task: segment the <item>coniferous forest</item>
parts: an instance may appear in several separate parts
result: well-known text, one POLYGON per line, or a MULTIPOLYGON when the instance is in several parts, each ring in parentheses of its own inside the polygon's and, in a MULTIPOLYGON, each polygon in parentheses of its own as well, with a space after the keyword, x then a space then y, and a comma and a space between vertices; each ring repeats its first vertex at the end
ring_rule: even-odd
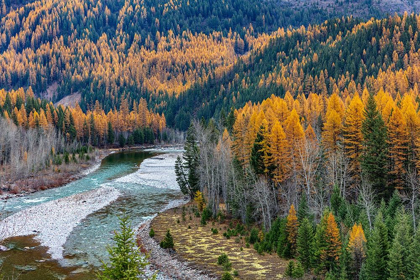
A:
MULTIPOLYGON (((287 264, 281 277, 296 279, 420 279, 420 17, 416 1, 381 1, 195 0, 0 0, 0 191, 11 192, 10 182, 51 172, 59 174, 63 165, 86 163, 94 149, 121 148, 138 145, 167 144, 183 140, 184 150, 175 163, 176 180, 183 194, 193 201, 195 214, 202 226, 227 219, 238 226, 228 228, 224 234, 227 240, 234 236, 259 256, 272 255, 287 264)), ((134 234, 129 228, 128 216, 120 220, 122 234, 116 233, 116 240, 124 240, 126 248, 110 247, 109 251, 117 257, 120 250, 129 250, 136 260, 132 278, 120 276, 108 279, 136 279, 143 271, 148 261, 134 249, 134 234)), ((221 279, 241 278, 237 271, 232 274, 228 256, 222 254, 216 262, 226 270, 221 279)), ((165 238, 160 243, 163 250, 177 250, 177 237, 165 228, 165 238)), ((114 275, 114 267, 105 265, 106 274, 114 275)), ((212 234, 217 236, 219 229, 211 227, 212 234)), ((149 238, 156 236, 152 227, 149 238)), ((183 208, 183 222, 187 222, 183 208)))

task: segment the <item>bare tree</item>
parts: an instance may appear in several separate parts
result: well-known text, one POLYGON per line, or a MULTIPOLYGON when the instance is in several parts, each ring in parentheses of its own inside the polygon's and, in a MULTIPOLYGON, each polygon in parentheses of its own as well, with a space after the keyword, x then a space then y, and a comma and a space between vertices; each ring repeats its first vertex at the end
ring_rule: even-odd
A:
POLYGON ((420 183, 418 173, 412 168, 408 168, 406 175, 406 179, 408 187, 405 192, 403 197, 404 199, 409 201, 413 222, 414 231, 416 231, 417 227, 416 222, 417 221, 416 216, 416 211, 418 202, 418 198, 420 194, 420 183))
POLYGON ((276 200, 276 192, 270 185, 265 178, 261 177, 255 182, 255 186, 253 190, 253 196, 255 200, 256 205, 258 205, 256 213, 262 217, 263 223, 265 230, 269 230, 271 227, 271 222, 274 218, 278 211, 276 200))
POLYGON ((371 183, 369 183, 367 179, 362 176, 361 184, 358 186, 358 190, 359 198, 358 202, 365 210, 368 218, 370 231, 371 230, 372 230, 373 219, 374 215, 375 205, 376 196, 371 183))

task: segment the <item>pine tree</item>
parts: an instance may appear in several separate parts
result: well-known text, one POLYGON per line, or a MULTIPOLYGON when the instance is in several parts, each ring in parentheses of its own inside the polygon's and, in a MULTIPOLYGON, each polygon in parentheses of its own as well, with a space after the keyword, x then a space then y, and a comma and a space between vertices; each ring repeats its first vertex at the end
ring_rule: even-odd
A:
POLYGON ((256 175, 263 175, 265 170, 264 163, 264 150, 263 144, 265 140, 263 136, 262 130, 265 128, 261 127, 257 134, 254 144, 251 151, 250 164, 252 168, 256 175))
POLYGON ((107 140, 108 144, 112 145, 115 141, 115 133, 113 129, 112 124, 113 123, 109 122, 108 123, 107 140))
POLYGON ((183 156, 183 160, 178 156, 175 166, 176 179, 182 191, 185 195, 189 195, 192 200, 195 194, 199 189, 199 177, 198 173, 199 157, 199 151, 198 146, 196 142, 195 130, 192 124, 187 132, 186 142, 184 147, 185 151, 183 156))
POLYGON ((413 237, 413 241, 410 247, 409 251, 410 251, 408 268, 410 273, 408 278, 417 280, 420 279, 420 227, 418 227, 415 236, 413 237))
POLYGON ((368 241, 367 246, 367 253, 366 266, 365 273, 368 279, 376 280, 387 279, 388 277, 388 272, 387 267, 389 246, 388 235, 388 230, 383 220, 382 212, 379 212, 376 216, 373 230, 368 241))
POLYGON ((297 243, 297 239, 299 223, 297 218, 295 209, 293 204, 292 204, 289 210, 289 215, 288 213, 287 220, 286 229, 288 236, 288 243, 290 244, 291 254, 292 258, 296 253, 297 243))
POLYGON ((361 166, 364 177, 368 179, 379 198, 391 196, 389 192, 386 188, 387 162, 387 132, 385 124, 380 113, 377 108, 375 100, 372 94, 370 93, 364 113, 364 119, 362 124, 363 144, 363 152, 361 156, 361 166))
POLYGON ((393 280, 399 280, 408 279, 410 274, 409 255, 410 254, 409 249, 412 243, 412 235, 408 215, 402 210, 397 216, 397 223, 394 229, 394 239, 390 248, 389 253, 388 267, 389 275, 388 279, 393 280))
POLYGON ((114 247, 108 247, 108 252, 110 256, 110 263, 103 263, 102 268, 104 270, 97 275, 99 279, 108 280, 132 280, 139 279, 139 277, 144 275, 144 270, 147 264, 147 256, 143 256, 136 247, 134 231, 130 228, 128 215, 120 218, 120 228, 121 232, 115 232, 113 239, 116 243, 114 247))
POLYGON ((164 239, 160 244, 160 246, 164 249, 173 249, 174 247, 174 243, 173 238, 169 230, 168 229, 164 239))
POLYGON ((298 221, 301 223, 305 217, 309 219, 309 207, 307 202, 307 198, 305 192, 302 192, 299 204, 298 215, 297 213, 298 219, 298 221))
POLYGON ((297 245, 297 251, 299 260, 302 264, 305 270, 307 270, 311 268, 313 264, 314 258, 314 243, 313 245, 314 240, 314 236, 313 227, 306 216, 301 222, 298 232, 297 245))

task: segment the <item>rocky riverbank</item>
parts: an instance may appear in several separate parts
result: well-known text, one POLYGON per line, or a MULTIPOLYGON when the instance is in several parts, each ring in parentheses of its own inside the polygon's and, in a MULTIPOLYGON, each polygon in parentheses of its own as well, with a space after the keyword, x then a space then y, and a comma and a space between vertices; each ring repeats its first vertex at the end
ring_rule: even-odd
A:
POLYGON ((40 241, 41 245, 49 248, 48 252, 53 259, 63 259, 63 246, 72 230, 85 218, 90 214, 104 207, 117 199, 121 195, 119 191, 111 187, 103 187, 94 190, 77 194, 71 196, 41 204, 21 211, 8 217, 0 222, 0 241, 10 237, 16 236, 35 235, 35 239, 40 241))

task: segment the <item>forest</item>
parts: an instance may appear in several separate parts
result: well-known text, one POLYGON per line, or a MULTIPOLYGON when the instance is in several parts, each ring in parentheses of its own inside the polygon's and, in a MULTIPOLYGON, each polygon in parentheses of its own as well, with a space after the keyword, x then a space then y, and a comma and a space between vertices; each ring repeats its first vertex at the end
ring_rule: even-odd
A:
POLYGON ((144 99, 129 105, 127 100, 123 101, 120 111, 114 110, 106 114, 97 101, 94 110, 84 113, 78 105, 74 108, 70 107, 55 106, 50 102, 36 98, 30 86, 26 91, 21 88, 15 91, 0 90, 0 120, 1 133, 0 138, 0 164, 2 168, 0 175, 0 179, 7 180, 13 180, 31 177, 48 168, 52 168, 57 172, 62 164, 72 162, 84 161, 90 158, 88 152, 93 147, 98 148, 142 144, 153 144, 155 140, 168 141, 171 135, 166 128, 165 116, 150 112, 144 99))
POLYGON ((310 274, 324 276, 328 279, 416 279, 420 274, 420 257, 418 251, 420 232, 419 224, 420 206, 419 154, 420 150, 420 117, 418 111, 418 92, 411 90, 403 95, 390 93, 382 88, 377 92, 370 92, 365 88, 362 92, 346 93, 328 95, 311 93, 307 98, 303 93, 294 99, 288 91, 284 98, 272 96, 260 103, 248 103, 220 122, 208 121, 195 122, 189 127, 184 156, 178 158, 176 165, 177 179, 182 191, 194 198, 197 192, 203 192, 207 207, 205 211, 215 218, 225 211, 234 218, 255 229, 250 238, 259 254, 276 252, 280 257, 299 261, 289 263, 290 276, 301 274, 292 270, 301 269, 310 274))
POLYGON ((294 98, 302 94, 306 96, 312 93, 327 95, 358 91, 361 95, 364 88, 376 93, 382 88, 393 95, 399 93, 403 95, 410 89, 414 89, 418 83, 418 55, 419 43, 418 28, 420 20, 418 15, 408 15, 407 13, 401 16, 396 15, 385 19, 374 19, 364 22, 352 17, 329 20, 322 24, 294 29, 282 29, 277 32, 278 36, 270 41, 266 47, 255 51, 246 59, 240 60, 234 65, 233 69, 221 78, 210 79, 202 85, 196 85, 181 94, 176 98, 170 98, 165 113, 169 125, 187 129, 188 125, 178 121, 185 118, 218 118, 227 115, 232 107, 239 108, 249 102, 260 102, 272 95, 283 97, 288 91, 294 98))

